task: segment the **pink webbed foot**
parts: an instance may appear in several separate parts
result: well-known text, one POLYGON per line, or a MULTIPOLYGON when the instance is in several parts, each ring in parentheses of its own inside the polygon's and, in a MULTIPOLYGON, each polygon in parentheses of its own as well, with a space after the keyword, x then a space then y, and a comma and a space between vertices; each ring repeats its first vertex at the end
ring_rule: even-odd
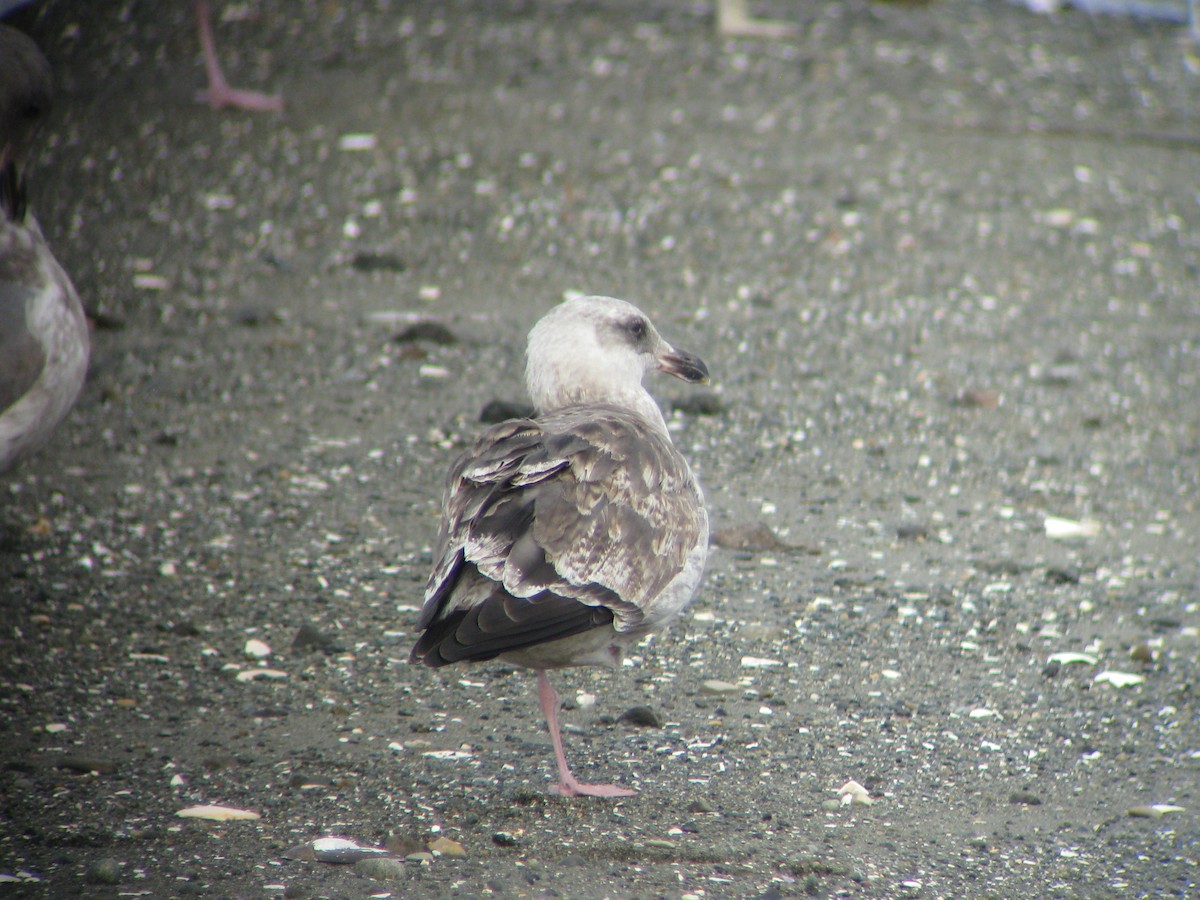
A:
POLYGON ((284 105, 283 98, 253 91, 231 88, 226 81, 217 59, 207 0, 196 0, 195 8, 198 28, 209 84, 208 89, 196 93, 196 100, 218 110, 231 107, 252 111, 281 111, 284 105))
POLYGON ((551 793, 559 796, 568 797, 588 796, 606 798, 614 798, 634 796, 639 792, 632 789, 609 784, 608 785, 579 783, 570 770, 564 751, 558 719, 559 698, 550 683, 544 670, 538 670, 537 677, 539 697, 546 719, 555 754, 556 765, 559 773, 559 783, 551 787, 551 793))
POLYGON ((194 96, 197 101, 208 105, 215 110, 227 108, 237 108, 249 111, 281 111, 284 107, 283 97, 268 95, 257 92, 230 88, 222 80, 221 84, 213 85, 207 90, 198 91, 194 96))
POLYGON ((605 798, 615 798, 635 796, 639 793, 633 789, 610 784, 585 784, 573 780, 569 783, 560 783, 551 787, 550 792, 558 796, 570 797, 587 796, 605 798))

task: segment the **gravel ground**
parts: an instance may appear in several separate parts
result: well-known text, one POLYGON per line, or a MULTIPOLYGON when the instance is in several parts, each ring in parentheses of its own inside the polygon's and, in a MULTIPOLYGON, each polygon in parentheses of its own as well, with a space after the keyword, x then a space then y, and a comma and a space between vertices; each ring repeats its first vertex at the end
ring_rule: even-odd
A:
POLYGON ((717 39, 710 5, 672 0, 227 3, 216 34, 233 83, 284 93, 283 115, 210 111, 191 102, 203 79, 188 2, 93 4, 59 0, 16 16, 44 47, 62 83, 29 177, 43 226, 97 321, 90 382, 52 447, 0 483, 0 693, 5 739, 0 754, 0 896, 425 897, 1194 897, 1200 895, 1200 180, 1200 55, 1171 27, 952 0, 928 6, 765 2, 755 8, 801 26, 791 41, 717 39), (621 802, 552 798, 550 748, 527 673, 498 664, 431 672, 406 664, 449 459, 475 435, 487 400, 522 401, 523 335, 542 312, 571 291, 617 294, 647 309, 668 338, 704 356, 715 377, 712 395, 657 382, 678 443, 704 482, 719 540, 697 603, 622 670, 559 673, 569 754, 581 778, 633 784, 641 795, 621 802), (395 858, 339 866, 311 860, 313 839, 332 834, 391 849, 395 858), (218 822, 176 815, 201 803, 255 811, 258 820, 218 822), (841 804, 839 789, 853 779, 875 802, 841 804))

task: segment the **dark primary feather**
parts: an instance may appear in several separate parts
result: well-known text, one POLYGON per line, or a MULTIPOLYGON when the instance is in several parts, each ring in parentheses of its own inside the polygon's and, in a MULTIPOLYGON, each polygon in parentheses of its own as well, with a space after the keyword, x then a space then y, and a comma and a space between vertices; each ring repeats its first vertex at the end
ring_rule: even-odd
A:
POLYGON ((485 659, 612 624, 618 631, 635 631, 645 618, 645 609, 682 569, 688 553, 698 542, 704 525, 702 505, 690 471, 666 438, 637 416, 614 405, 594 405, 563 409, 536 420, 512 420, 493 427, 451 467, 444 505, 446 511, 418 628, 424 632, 414 648, 411 659, 435 666, 466 659, 485 659), (646 567, 638 562, 647 547, 666 565, 646 567))
POLYGON ((412 658, 433 667, 464 661, 481 661, 493 659, 503 653, 540 643, 572 636, 611 623, 614 617, 610 609, 594 607, 546 592, 531 598, 514 598, 498 588, 486 601, 467 610, 459 610, 433 624, 421 637, 414 648, 412 658))

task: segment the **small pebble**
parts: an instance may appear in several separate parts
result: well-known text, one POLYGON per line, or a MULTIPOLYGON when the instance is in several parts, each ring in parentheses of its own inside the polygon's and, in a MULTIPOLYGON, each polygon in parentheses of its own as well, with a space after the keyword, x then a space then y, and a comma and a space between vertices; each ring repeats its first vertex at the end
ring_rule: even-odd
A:
POLYGON ((462 843, 444 836, 440 836, 429 842, 428 847, 429 851, 440 854, 446 857, 464 857, 468 855, 462 843))
POLYGON ((956 399, 957 404, 963 408, 994 409, 1000 404, 1000 394, 994 390, 968 388, 960 392, 956 399))
POLYGON ((384 845, 387 850, 398 857, 404 857, 427 849, 421 839, 412 835, 398 834, 391 834, 386 838, 384 845))
POLYGON ((1009 803, 1014 805, 1037 806, 1042 805, 1042 800, 1038 795, 1025 791, 1019 791, 1011 794, 1009 798, 1009 803))
MULTIPOLYGON (((405 879, 407 875, 405 861, 400 859, 381 857, 362 859, 354 863, 354 870, 374 879, 382 881, 391 881, 405 879)), ((432 854, 426 854, 431 860, 432 854)))
POLYGON ((802 549, 793 546, 783 541, 765 523, 755 522, 735 525, 715 531, 710 542, 721 548, 756 552, 777 552, 802 549))
POLYGON ((244 647, 244 653, 247 657, 255 659, 266 659, 271 655, 272 651, 269 645, 261 640, 252 638, 247 641, 244 647))
POLYGON ((299 628, 293 640, 291 647, 292 651, 305 652, 317 650, 327 653, 336 653, 342 650, 333 636, 324 632, 313 623, 304 623, 299 628))
POLYGON ((385 252, 375 252, 363 251, 355 254, 350 263, 351 268, 359 272, 367 273, 379 271, 403 272, 407 269, 407 265, 398 255, 385 252))
POLYGON ((929 530, 927 526, 917 523, 904 524, 897 527, 896 532, 898 540, 917 541, 923 541, 927 539, 929 535, 929 530))
POLYGON ((396 343, 410 343, 420 341, 446 346, 457 344, 460 339, 446 326, 438 322, 426 320, 411 324, 392 339, 396 343))
POLYGON ((1154 651, 1145 643, 1139 643, 1130 648, 1130 658, 1138 663, 1149 664, 1154 662, 1154 651))
POLYGON ((104 775, 114 774, 118 767, 114 760, 99 757, 77 754, 62 756, 55 764, 57 768, 83 773, 96 773, 104 775))
POLYGON ((1046 570, 1046 581, 1052 584, 1075 584, 1079 583, 1081 576, 1079 570, 1069 567, 1051 567, 1046 570))
POLYGON ((121 882, 121 863, 115 859, 106 857, 95 861, 86 870, 86 881, 92 884, 115 885, 121 882))
POLYGON ((735 693, 739 690, 738 686, 729 682, 717 679, 710 679, 704 681, 701 686, 701 692, 707 694, 718 695, 735 693))
POLYGON ((654 710, 646 706, 635 706, 622 713, 618 718, 618 722, 637 727, 652 728, 660 728, 662 724, 661 720, 654 710))

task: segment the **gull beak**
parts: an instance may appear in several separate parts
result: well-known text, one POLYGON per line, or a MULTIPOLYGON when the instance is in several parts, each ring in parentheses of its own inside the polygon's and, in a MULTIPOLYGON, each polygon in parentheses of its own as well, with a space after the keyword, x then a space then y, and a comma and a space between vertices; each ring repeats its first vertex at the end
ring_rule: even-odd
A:
POLYGON ((669 345, 665 345, 666 350, 656 355, 659 370, 690 383, 708 384, 710 380, 708 368, 700 357, 687 351, 675 349, 669 345))

